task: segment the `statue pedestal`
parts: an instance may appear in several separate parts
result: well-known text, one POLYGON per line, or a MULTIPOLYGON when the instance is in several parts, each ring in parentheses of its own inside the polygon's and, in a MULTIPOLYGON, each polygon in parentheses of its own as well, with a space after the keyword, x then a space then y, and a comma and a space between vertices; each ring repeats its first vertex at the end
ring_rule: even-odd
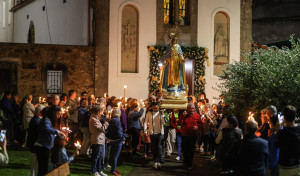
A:
POLYGON ((187 98, 182 98, 184 99, 165 99, 161 100, 161 104, 160 107, 162 109, 187 109, 187 105, 188 103, 187 98))

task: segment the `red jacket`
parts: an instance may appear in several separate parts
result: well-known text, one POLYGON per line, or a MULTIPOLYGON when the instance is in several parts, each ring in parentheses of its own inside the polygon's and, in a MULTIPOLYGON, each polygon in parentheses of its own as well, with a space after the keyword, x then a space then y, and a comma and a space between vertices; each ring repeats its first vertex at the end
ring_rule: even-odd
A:
POLYGON ((194 130, 194 126, 198 126, 198 129, 202 128, 203 127, 203 123, 200 117, 200 115, 195 112, 193 115, 188 116, 180 116, 179 124, 181 125, 182 135, 183 136, 195 136, 197 135, 197 131, 194 130))

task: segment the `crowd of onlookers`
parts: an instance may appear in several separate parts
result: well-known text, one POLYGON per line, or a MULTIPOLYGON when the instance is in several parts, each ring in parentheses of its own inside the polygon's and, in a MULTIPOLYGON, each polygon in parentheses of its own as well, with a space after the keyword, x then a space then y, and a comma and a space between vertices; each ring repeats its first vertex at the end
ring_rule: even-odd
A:
POLYGON ((18 95, 13 96, 7 91, 1 99, 0 120, 2 129, 6 129, 6 139, 0 143, 2 150, 0 154, 0 163, 8 163, 8 157, 6 149, 6 143, 14 143, 28 149, 31 153, 31 175, 45 175, 61 165, 71 162, 78 155, 92 159, 92 174, 98 176, 106 176, 102 169, 110 169, 110 175, 120 175, 116 167, 121 150, 129 150, 133 156, 140 156, 141 152, 146 160, 150 157, 150 147, 154 162, 153 167, 156 171, 161 168, 166 158, 170 159, 176 152, 174 159, 178 161, 182 160, 188 170, 192 169, 194 152, 199 151, 204 155, 218 162, 220 166, 221 175, 263 176, 267 173, 273 176, 290 176, 300 174, 300 127, 295 123, 296 115, 296 109, 292 106, 287 106, 282 109, 282 115, 278 115, 276 107, 269 106, 261 111, 261 118, 258 123, 251 117, 242 126, 235 115, 230 114, 230 107, 221 101, 217 104, 210 104, 204 93, 196 97, 192 96, 188 97, 187 109, 160 109, 160 103, 165 97, 163 93, 157 90, 149 94, 146 100, 140 100, 122 97, 118 100, 115 96, 96 97, 83 91, 78 97, 76 91, 70 89, 69 94, 55 95, 46 99, 40 99, 33 103, 33 97, 29 94, 20 102, 18 95), (74 149, 73 153, 68 155, 67 149, 74 149))

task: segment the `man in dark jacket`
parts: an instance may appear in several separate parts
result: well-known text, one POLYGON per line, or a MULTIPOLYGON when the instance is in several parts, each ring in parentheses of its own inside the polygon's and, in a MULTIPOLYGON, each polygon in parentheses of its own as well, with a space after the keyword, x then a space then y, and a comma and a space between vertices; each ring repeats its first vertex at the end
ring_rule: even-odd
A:
POLYGON ((87 155, 89 154, 89 150, 91 143, 91 139, 90 141, 91 134, 89 130, 89 121, 91 113, 90 112, 86 110, 87 103, 87 99, 86 98, 82 98, 80 101, 80 106, 78 110, 78 116, 79 124, 79 128, 83 135, 83 138, 82 147, 80 151, 80 154, 83 155, 87 155))
POLYGON ((29 125, 28 131, 27 148, 28 146, 31 153, 31 162, 30 160, 31 168, 31 176, 36 176, 38 171, 38 163, 36 153, 36 148, 34 145, 34 144, 38 137, 39 127, 40 120, 42 119, 42 111, 45 107, 45 106, 41 104, 37 106, 35 110, 35 116, 30 120, 29 125))
POLYGON ((288 105, 290 106, 286 106, 283 110, 284 122, 284 128, 278 131, 277 138, 275 142, 275 143, 278 147, 280 149, 279 154, 279 160, 278 162, 280 167, 279 171, 279 175, 299 175, 300 171, 300 127, 296 125, 295 121, 296 117, 296 112, 297 112, 295 107, 288 105))
POLYGON ((238 175, 245 176, 264 176, 266 175, 266 171, 265 169, 268 158, 268 142, 265 140, 256 136, 255 133, 257 130, 257 122, 253 120, 248 120, 245 124, 245 136, 243 140, 237 145, 239 145, 238 154, 238 164, 239 162, 238 171, 238 175))

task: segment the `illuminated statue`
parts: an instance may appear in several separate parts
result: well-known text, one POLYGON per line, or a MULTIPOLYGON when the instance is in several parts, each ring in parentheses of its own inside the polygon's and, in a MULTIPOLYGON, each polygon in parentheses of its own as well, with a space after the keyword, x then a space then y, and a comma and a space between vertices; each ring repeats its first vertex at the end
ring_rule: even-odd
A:
POLYGON ((177 44, 177 38, 179 34, 177 26, 176 28, 172 28, 168 31, 168 35, 170 39, 170 43, 167 48, 166 53, 163 60, 164 65, 160 84, 160 90, 164 91, 165 92, 180 92, 185 91, 184 93, 188 92, 187 91, 186 80, 184 64, 185 62, 183 54, 181 48, 179 44, 177 44))

